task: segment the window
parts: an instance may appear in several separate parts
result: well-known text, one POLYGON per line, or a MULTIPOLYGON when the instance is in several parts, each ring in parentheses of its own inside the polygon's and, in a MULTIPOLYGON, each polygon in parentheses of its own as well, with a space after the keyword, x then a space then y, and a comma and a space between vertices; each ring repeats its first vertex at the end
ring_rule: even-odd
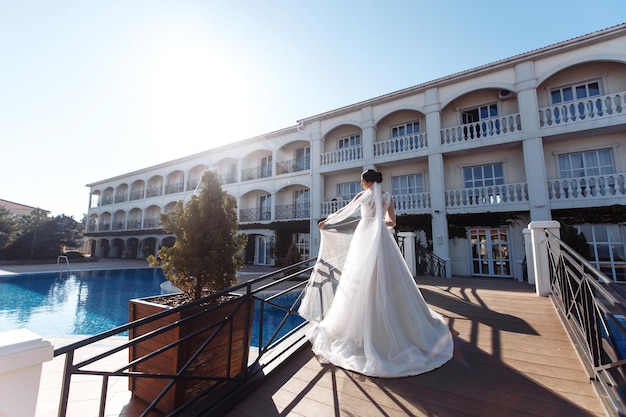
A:
POLYGON ((615 281, 623 282, 626 281, 626 230, 623 226, 612 224, 586 224, 575 226, 578 231, 584 235, 590 248, 590 259, 588 259, 594 266, 615 281))
POLYGON ((464 188, 476 188, 504 184, 503 167, 503 163, 471 167, 464 167, 464 188))
POLYGON ((414 134, 420 132, 420 122, 412 122, 404 124, 391 127, 391 137, 394 138, 401 137, 414 134))
POLYGON ((260 166, 261 164, 261 177, 265 178, 266 177, 270 177, 272 174, 272 155, 268 155, 268 156, 261 157, 260 166))
POLYGON ((310 258, 310 233, 294 233, 292 236, 292 240, 296 245, 301 256, 303 260, 310 258))
POLYGON ((353 199, 360 190, 361 189, 361 185, 360 181, 354 181, 356 182, 343 183, 337 184, 337 196, 345 200, 349 200, 353 199))
POLYGON ((411 195, 424 192, 423 178, 423 174, 411 174, 408 175, 392 177, 392 195, 396 196, 399 195, 411 195))
POLYGON ((295 150, 296 167, 296 171, 300 171, 310 169, 311 151, 309 146, 304 148, 300 148, 295 150))
POLYGON ((472 109, 462 111, 462 123, 465 124, 472 123, 496 117, 498 116, 497 104, 492 104, 479 107, 472 109))
POLYGON ((354 147, 357 147, 361 145, 361 138, 359 134, 350 136, 338 139, 338 149, 342 149, 354 147))
POLYGON ((305 218, 309 217, 310 197, 310 191, 307 189, 303 189, 299 190, 294 190, 294 212, 295 218, 305 218))
POLYGON ((271 220, 271 195, 263 195, 259 197, 260 216, 260 220, 271 220))
POLYGON ((612 174, 613 170, 612 159, 610 150, 598 150, 592 151, 559 155, 559 172, 560 178, 576 178, 612 174))
POLYGON ((600 85, 598 81, 591 82, 554 89, 550 91, 552 104, 557 104, 579 100, 589 97, 600 96, 600 85))

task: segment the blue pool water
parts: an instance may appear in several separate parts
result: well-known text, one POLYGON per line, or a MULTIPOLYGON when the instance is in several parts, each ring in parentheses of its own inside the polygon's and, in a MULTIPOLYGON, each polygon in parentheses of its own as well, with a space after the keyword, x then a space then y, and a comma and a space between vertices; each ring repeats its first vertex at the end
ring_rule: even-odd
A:
MULTIPOLYGON (((0 331, 26 328, 43 337, 87 336, 101 333, 128 322, 128 303, 130 299, 146 297, 161 294, 160 284, 166 281, 160 269, 142 268, 140 269, 125 269, 66 272, 23 274, 19 274, 0 277, 0 331)), ((282 310, 268 306, 264 310, 263 342, 266 343, 285 315, 282 310)), ((256 302, 254 322, 252 334, 252 345, 257 347, 259 339, 259 330, 260 302, 256 302)), ((304 321, 298 317, 291 315, 279 333, 279 338, 304 321)), ((283 306, 291 306, 298 295, 284 295, 273 301, 283 306)))
POLYGON ((161 294, 160 284, 166 280, 160 269, 144 268, 134 269, 101 270, 68 272, 21 274, 0 277, 0 332, 20 328, 26 328, 41 336, 54 337, 97 334, 128 322, 128 300, 136 298, 161 294))

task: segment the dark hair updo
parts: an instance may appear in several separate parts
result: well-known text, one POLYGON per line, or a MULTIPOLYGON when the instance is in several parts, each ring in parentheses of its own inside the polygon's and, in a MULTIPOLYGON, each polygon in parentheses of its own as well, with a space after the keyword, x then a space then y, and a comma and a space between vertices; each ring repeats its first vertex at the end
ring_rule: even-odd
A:
POLYGON ((367 182, 373 182, 380 183, 383 181, 383 177, 381 172, 378 172, 372 169, 368 169, 367 171, 363 172, 362 177, 363 180, 367 182))

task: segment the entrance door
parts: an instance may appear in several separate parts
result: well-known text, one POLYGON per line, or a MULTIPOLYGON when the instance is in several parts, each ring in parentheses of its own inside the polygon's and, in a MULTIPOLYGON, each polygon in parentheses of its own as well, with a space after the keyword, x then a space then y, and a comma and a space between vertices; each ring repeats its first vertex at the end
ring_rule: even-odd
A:
POLYGON ((256 260, 255 265, 267 265, 269 258, 269 251, 270 247, 269 244, 269 240, 267 236, 256 236, 256 260))
POLYGON ((472 275, 477 276, 506 277, 511 277, 511 263, 509 257, 509 251, 508 228, 477 228, 469 230, 472 262, 472 275))

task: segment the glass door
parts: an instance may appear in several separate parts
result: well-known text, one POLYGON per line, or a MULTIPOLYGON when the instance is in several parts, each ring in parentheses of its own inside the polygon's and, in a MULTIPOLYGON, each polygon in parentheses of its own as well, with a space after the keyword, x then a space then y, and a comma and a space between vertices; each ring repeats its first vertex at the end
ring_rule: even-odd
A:
POLYGON ((477 228, 469 230, 469 238, 471 254, 472 270, 472 275, 477 276, 504 277, 511 277, 511 262, 509 256, 509 251, 508 228, 477 228))

